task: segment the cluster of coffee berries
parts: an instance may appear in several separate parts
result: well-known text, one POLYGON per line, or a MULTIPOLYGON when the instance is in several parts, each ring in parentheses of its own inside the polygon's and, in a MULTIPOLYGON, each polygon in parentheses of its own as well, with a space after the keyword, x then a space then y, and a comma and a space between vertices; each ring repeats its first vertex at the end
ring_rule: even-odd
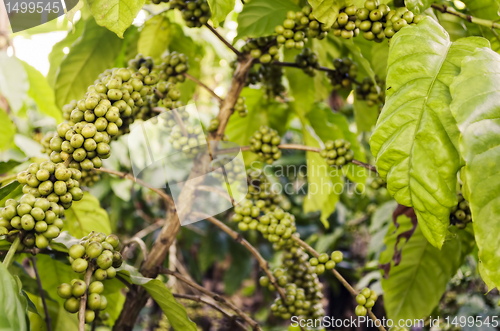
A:
POLYGON ((277 131, 266 126, 261 126, 259 130, 255 132, 253 136, 250 139, 250 151, 251 151, 259 155, 262 160, 271 165, 275 160, 278 160, 281 156, 281 152, 277 146, 281 144, 281 139, 277 131))
POLYGON ((335 70, 328 71, 327 76, 329 79, 335 90, 345 89, 350 90, 352 89, 352 83, 356 81, 357 74, 358 68, 357 64, 353 62, 350 58, 344 57, 346 58, 339 58, 334 60, 333 63, 335 70))
POLYGON ((286 89, 283 83, 283 77, 284 73, 282 67, 271 65, 261 65, 258 71, 260 79, 259 80, 262 85, 262 89, 266 98, 270 100, 279 97, 283 98, 286 89))
POLYGON ((356 12, 356 21, 359 28, 363 33, 364 38, 368 40, 374 40, 375 42, 379 42, 383 41, 386 36, 384 32, 384 29, 386 25, 386 17, 390 10, 390 8, 385 4, 379 4, 377 0, 369 0, 365 2, 365 3, 363 8, 359 8, 356 12))
POLYGON ((187 155, 194 156, 198 154, 201 150, 201 146, 206 145, 206 139, 201 125, 194 126, 189 124, 184 126, 185 132, 180 125, 173 127, 172 132, 169 137, 169 141, 172 145, 173 148, 177 151, 181 151, 187 155))
POLYGON ((310 76, 314 76, 315 74, 315 69, 317 69, 320 67, 317 54, 313 53, 311 49, 309 48, 304 48, 301 53, 297 54, 295 57, 295 62, 304 72, 305 73, 310 76))
POLYGON ((295 218, 292 214, 285 212, 280 208, 276 208, 273 212, 269 212, 259 218, 257 228, 263 235, 263 237, 271 242, 276 249, 280 249, 286 247, 291 247, 296 243, 291 237, 296 231, 295 218))
MULTIPOLYGON (((281 268, 277 268, 273 270, 273 275, 275 279, 276 284, 280 287, 285 287, 288 283, 288 279, 285 270, 281 268)), ((269 290, 273 292, 277 290, 275 285, 272 284, 268 276, 261 276, 259 280, 259 284, 263 287, 267 287, 269 290)))
POLYGON ((359 27, 356 23, 356 14, 357 8, 353 5, 345 8, 340 11, 338 16, 332 27, 334 35, 338 37, 341 37, 345 39, 350 39, 357 36, 359 33, 359 27))
POLYGON ((261 210, 259 206, 262 206, 262 203, 258 203, 254 204, 251 200, 245 200, 239 204, 234 208, 235 213, 232 217, 232 221, 236 222, 238 223, 238 227, 241 231, 254 230, 258 228, 259 222, 259 218, 261 214, 261 210))
POLYGON ((386 20, 386 26, 384 30, 385 36, 388 38, 392 38, 392 36, 402 28, 408 25, 413 25, 418 23, 425 17, 422 15, 415 15, 405 7, 400 7, 395 10, 391 10, 387 15, 386 20))
MULTIPOLYGON (((262 81, 262 77, 260 72, 260 68, 258 68, 254 65, 255 66, 252 66, 248 73, 247 77, 246 86, 253 85, 255 85, 262 81)), ((235 66, 232 67, 235 68, 235 66)))
POLYGON ((258 201, 264 201, 264 206, 260 207, 264 213, 267 213, 275 210, 279 206, 285 210, 289 210, 289 205, 286 209, 286 201, 282 195, 281 195, 273 189, 272 184, 261 170, 257 171, 255 170, 249 169, 247 170, 248 180, 248 189, 247 193, 246 198, 252 200, 256 203, 258 201))
POLYGON ((289 11, 285 20, 282 25, 277 26, 275 29, 277 36, 276 40, 279 46, 283 45, 288 49, 296 48, 297 49, 302 49, 308 37, 321 39, 325 38, 330 28, 316 20, 312 14, 311 6, 304 6, 300 12, 289 11))
POLYGON ((179 53, 174 51, 162 57, 162 64, 158 67, 165 73, 165 77, 160 76, 161 79, 174 84, 180 82, 184 82, 185 78, 184 74, 189 70, 188 58, 185 54, 179 53))
POLYGON ((370 77, 365 77, 361 83, 357 86, 355 90, 356 94, 356 98, 359 100, 365 100, 369 106, 373 106, 378 105, 381 109, 385 101, 385 81, 382 80, 375 76, 376 85, 370 77))
POLYGON ((450 223, 455 225, 458 229, 464 229, 472 220, 470 207, 468 201, 466 201, 460 192, 457 197, 458 199, 458 204, 452 208, 450 215, 450 223))
POLYGON ((97 182, 100 180, 100 171, 95 169, 90 169, 92 170, 82 170, 81 173, 81 178, 79 181, 81 186, 90 187, 91 187, 97 182))
POLYGON ((339 251, 333 251, 329 257, 325 252, 321 254, 317 257, 310 258, 309 262, 311 266, 315 267, 315 273, 318 275, 324 274, 325 270, 331 270, 335 268, 336 264, 340 263, 343 259, 343 254, 339 251))
POLYGON ((19 250, 25 247, 30 248, 36 245, 40 249, 46 248, 51 240, 58 237, 63 227, 63 222, 61 218, 64 214, 64 208, 55 202, 51 202, 48 198, 36 197, 32 194, 28 193, 22 196, 19 201, 12 199, 8 199, 5 203, 5 207, 0 209, 0 235, 7 235, 8 242, 13 242, 21 230, 22 232, 22 241, 19 250))
POLYGON ((163 107, 167 110, 177 109, 181 109, 185 105, 179 100, 181 96, 180 91, 176 88, 174 83, 164 82, 166 81, 160 81, 155 88, 157 92, 147 97, 147 103, 139 108, 134 114, 134 119, 138 119, 147 120, 153 118, 159 114, 154 107, 163 107))
POLYGON ((120 267, 123 261, 122 257, 118 250, 119 244, 118 238, 114 235, 107 236, 102 233, 93 232, 81 239, 79 244, 73 245, 69 250, 69 257, 73 270, 78 273, 85 273, 89 270, 92 270, 91 280, 88 287, 86 283, 79 279, 73 279, 70 284, 63 283, 59 286, 57 291, 59 296, 65 300, 64 307, 69 313, 75 313, 79 311, 81 298, 87 293, 86 299, 85 322, 89 323, 93 322, 95 315, 95 311, 100 311, 106 309, 107 305, 106 297, 102 294, 104 290, 104 285, 102 281, 116 277, 116 268, 120 267))
POLYGON ((179 9, 181 12, 187 27, 200 27, 208 22, 211 16, 210 8, 206 0, 170 0, 170 7, 174 9, 179 9))
POLYGON ((356 301, 358 304, 355 309, 355 314, 358 316, 364 316, 367 314, 367 310, 372 308, 374 306, 378 296, 375 291, 371 290, 368 288, 364 288, 356 297, 356 301))
POLYGON ((384 187, 387 187, 387 184, 385 180, 379 177, 376 177, 371 181, 370 186, 372 189, 377 190, 384 187))
POLYGON ((234 111, 237 111, 240 117, 246 117, 248 112, 245 102, 245 98, 240 96, 237 100, 237 101, 234 107, 234 111))
POLYGON ((212 119, 211 120, 207 129, 210 132, 218 131, 217 130, 220 124, 220 120, 216 117, 212 119))
POLYGON ((249 39, 246 43, 242 48, 242 52, 249 52, 252 57, 259 60, 260 63, 268 63, 273 60, 279 60, 279 49, 277 45, 272 45, 275 44, 275 38, 268 36, 266 37, 260 37, 253 39, 249 39))
POLYGON ((346 141, 343 139, 338 139, 334 141, 329 141, 325 142, 325 149, 321 150, 320 154, 326 161, 328 165, 339 168, 348 163, 352 161, 354 157, 354 152, 350 149, 351 145, 350 142, 346 141))
POLYGON ((227 182, 232 185, 235 184, 237 185, 241 183, 247 183, 247 179, 244 162, 239 158, 235 158, 230 161, 222 165, 223 159, 220 165, 223 170, 219 171, 215 171, 212 173, 215 178, 219 178, 221 181, 225 182, 227 177, 227 182))

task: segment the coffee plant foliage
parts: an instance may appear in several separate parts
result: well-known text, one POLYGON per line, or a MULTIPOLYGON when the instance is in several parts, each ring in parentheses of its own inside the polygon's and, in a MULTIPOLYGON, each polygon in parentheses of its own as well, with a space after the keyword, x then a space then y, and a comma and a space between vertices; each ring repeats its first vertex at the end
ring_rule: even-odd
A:
MULTIPOLYGON (((500 4, 495 0, 434 1, 430 0, 83 0, 60 19, 17 33, 0 33, 0 330, 161 330, 309 329, 289 325, 293 316, 311 320, 329 316, 366 316, 370 319, 424 319, 426 328, 430 318, 496 318, 500 283, 500 175, 497 169, 500 161, 500 75, 500 4), (129 135, 132 130, 162 124, 170 136, 154 142, 196 162, 181 180, 188 180, 176 198, 173 188, 157 189, 156 173, 135 179, 129 135), (235 158, 212 177, 227 183, 214 189, 203 175, 211 164, 220 167, 206 142, 240 147, 244 158, 235 158), (45 38, 47 32, 66 33, 44 60, 50 65, 43 71, 21 54, 37 52, 29 38, 45 38), (229 200, 233 207, 214 216, 195 211, 205 193, 229 200), (188 105, 194 103, 201 123, 194 123, 188 105), (248 189, 236 192, 232 181, 247 183, 248 189), (188 215, 204 220, 182 226, 188 215), (235 203, 233 192, 245 198, 235 203)), ((457 325, 444 324, 438 330, 458 330, 457 325)), ((377 326, 380 331, 396 328, 377 326)))

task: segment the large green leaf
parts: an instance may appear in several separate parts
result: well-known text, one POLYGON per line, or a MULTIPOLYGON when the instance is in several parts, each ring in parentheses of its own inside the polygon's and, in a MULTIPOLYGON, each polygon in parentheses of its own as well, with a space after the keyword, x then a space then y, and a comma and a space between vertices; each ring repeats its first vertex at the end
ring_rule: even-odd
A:
POLYGON ((405 0, 405 4, 411 12, 412 11, 415 15, 421 13, 431 6, 431 4, 435 2, 435 0, 405 0))
POLYGON ((82 200, 74 202, 70 208, 65 212, 66 220, 65 226, 70 234, 77 238, 82 238, 92 231, 102 232, 106 234, 111 234, 111 229, 108 215, 106 211, 100 207, 99 201, 89 193, 85 192, 82 200))
POLYGON ((124 32, 132 23, 146 1, 147 0, 87 0, 90 10, 98 25, 105 27, 116 34, 118 37, 122 38, 124 32))
POLYGON ((13 141, 16 131, 15 125, 8 115, 4 110, 0 108, 0 123, 2 123, 2 130, 0 130, 0 151, 4 150, 10 147, 13 141))
MULTIPOLYGON (((341 175, 342 172, 334 168, 329 167, 324 159, 317 152, 306 152, 307 164, 307 172, 308 190, 306 198, 304 200, 303 208, 305 213, 317 211, 321 211, 321 215, 320 219, 325 228, 329 228, 328 217, 334 212, 341 193, 343 189, 343 179, 341 175)), ((312 133, 313 129, 304 124, 303 132, 304 142, 307 146, 316 147, 320 147, 319 143, 312 133)))
POLYGON ((244 6, 242 11, 238 16, 238 26, 237 30, 238 34, 238 38, 242 38, 247 37, 254 38, 273 34, 276 26, 281 25, 286 18, 287 11, 297 11, 301 9, 292 2, 288 0, 275 0, 271 1, 267 0, 253 0, 244 6))
POLYGON ((21 295, 21 288, 19 288, 19 284, 13 276, 12 276, 4 265, 0 263, 0 330, 6 330, 27 331, 28 327, 26 321, 27 300, 21 295))
MULTIPOLYGON (((479 1, 475 0, 463 0, 462 2, 466 4, 467 8, 472 16, 497 22, 500 20, 500 2, 497 0, 483 0, 479 1)), ((491 30, 491 28, 477 25, 484 37, 490 40, 492 49, 498 52, 500 51, 500 41, 498 37, 498 33, 491 30)))
POLYGON ((498 287, 500 286, 500 257, 498 253, 500 246, 500 239, 496 234, 500 224, 500 175, 498 171, 498 162, 500 162, 500 150, 499 129, 500 125, 499 104, 500 93, 498 87, 500 80, 500 55, 488 49, 484 48, 476 51, 473 56, 466 58, 463 63, 462 71, 451 86, 453 101, 451 105, 452 112, 456 119, 461 132, 460 149, 466 164, 465 168, 461 170, 461 175, 465 180, 468 190, 475 234, 482 270, 491 281, 498 287))
POLYGON ((316 19, 321 22, 324 23, 329 27, 335 22, 339 13, 339 10, 353 3, 353 0, 311 0, 310 3, 313 9, 313 14, 316 19))
POLYGON ((168 47, 172 39, 172 33, 171 24, 168 18, 164 15, 157 15, 145 22, 144 26, 140 34, 137 46, 138 52, 143 54, 146 56, 150 56, 157 60, 162 54, 168 47))
POLYGON ((57 123, 62 122, 62 113, 60 109, 56 106, 55 101, 55 97, 53 89, 49 85, 45 77, 36 69, 25 62, 21 61, 22 64, 27 73, 30 86, 28 93, 29 96, 34 100, 41 112, 56 119, 57 123))
POLYGON ((105 70, 112 67, 121 49, 122 40, 117 37, 110 31, 97 25, 94 20, 91 19, 86 22, 84 30, 81 37, 74 43, 70 53, 62 60, 61 64, 56 76, 55 89, 57 104, 60 108, 72 100, 77 100, 83 97, 87 90, 88 86, 93 84, 99 74, 105 70))
POLYGON ((212 15, 211 19, 215 27, 218 27, 220 23, 221 23, 225 20, 227 16, 234 8, 235 4, 235 0, 208 0, 212 15))
POLYGON ((426 18, 420 24, 402 29, 391 41, 388 63, 387 92, 386 103, 380 116, 370 143, 379 173, 388 183, 388 191, 400 204, 414 208, 422 231, 431 244, 439 248, 443 244, 449 224, 449 211, 456 203, 456 174, 462 163, 457 149, 459 133, 458 128, 449 107, 451 100, 449 88, 453 80, 460 72, 461 61, 464 57, 472 54, 476 48, 488 46, 487 40, 475 37, 463 38, 452 44, 446 31, 433 19, 426 18))
POLYGON ((5 51, 0 51, 0 94, 6 98, 12 110, 16 112, 21 109, 26 98, 29 86, 27 75, 22 65, 18 59, 14 57, 9 57, 5 51))
MULTIPOLYGON (((420 226, 418 226, 408 242, 404 243, 404 238, 399 242, 398 249, 403 245, 401 263, 397 266, 391 266, 388 278, 382 279, 382 285, 384 292, 384 302, 388 318, 395 320, 404 319, 416 319, 429 316, 439 302, 448 282, 463 262, 465 257, 474 248, 474 241, 470 229, 457 231, 443 246, 441 250, 432 246, 422 233, 420 226)), ((391 263, 398 235, 412 228, 411 220, 405 216, 399 216, 398 221, 400 226, 397 230, 392 221, 384 241, 386 248, 380 256, 380 263, 391 263)))
POLYGON ((55 86, 56 75, 62 61, 65 55, 64 50, 65 48, 69 48, 71 52, 71 46, 81 35, 84 29, 85 21, 81 18, 74 26, 74 31, 70 30, 65 38, 59 42, 54 45, 49 56, 49 60, 50 66, 49 71, 46 78, 50 86, 53 87, 55 86))
POLYGON ((359 132, 365 131, 370 132, 376 124, 378 117, 379 113, 379 109, 377 105, 369 106, 366 101, 362 100, 358 100, 355 94, 355 96, 353 105, 355 121, 359 132))

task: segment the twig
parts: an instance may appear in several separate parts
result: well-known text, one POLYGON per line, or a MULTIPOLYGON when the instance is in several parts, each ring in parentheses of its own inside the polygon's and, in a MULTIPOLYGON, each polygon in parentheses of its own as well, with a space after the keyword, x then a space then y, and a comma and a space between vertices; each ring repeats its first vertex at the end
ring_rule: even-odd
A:
POLYGON ((35 274, 37 283, 38 283, 39 292, 42 303, 44 309, 45 317, 45 321, 47 326, 47 330, 50 331, 52 330, 51 325, 51 318, 49 314, 48 309, 43 291, 43 289, 36 262, 36 256, 35 258, 34 256, 30 258, 35 274))
POLYGON ((9 268, 12 262, 13 258, 20 243, 21 239, 20 240, 20 235, 18 235, 10 247, 4 260, 3 263, 6 268, 9 268))
POLYGON ((167 194, 161 190, 152 186, 144 181, 135 177, 131 174, 114 170, 105 168, 99 168, 99 171, 110 174, 114 175, 131 180, 142 186, 147 188, 153 191, 159 195, 164 199, 167 204, 174 204, 173 199, 167 194))
POLYGON ((219 39, 229 48, 239 57, 242 57, 242 53, 235 48, 211 26, 207 23, 206 22, 205 26, 214 33, 217 37, 219 39))
POLYGON ((229 301, 215 293, 208 290, 196 283, 188 279, 179 273, 160 266, 159 269, 159 273, 164 274, 170 275, 175 277, 179 280, 194 288, 204 294, 213 298, 217 302, 219 302, 224 305, 231 309, 243 319, 255 330, 262 331, 262 329, 256 321, 251 318, 235 305, 229 301))
POLYGON ((452 7, 446 5, 442 5, 434 3, 431 7, 443 13, 447 13, 461 18, 475 24, 483 26, 494 29, 500 29, 500 23, 499 23, 489 20, 479 18, 463 13, 457 11, 452 7))
MULTIPOLYGON (((85 314, 86 306, 88 295, 88 290, 84 293, 80 300, 79 317, 79 331, 85 331, 85 314)), ((89 286, 92 274, 94 269, 92 264, 89 264, 88 268, 85 275, 84 279, 86 286, 87 290, 89 286)))
MULTIPOLYGON (((352 296, 356 296, 359 294, 335 268, 331 270, 334 275, 351 294, 352 296)), ((317 258, 321 255, 317 251, 305 242, 296 236, 292 234, 292 239, 296 241, 299 245, 315 257, 317 258)), ((381 322, 377 322, 378 319, 369 308, 368 310, 368 314, 373 321, 374 321, 375 325, 379 325, 378 328, 381 331, 387 331, 381 322)))
POLYGON ((164 220, 161 219, 143 229, 135 234, 133 237, 142 238, 146 237, 149 234, 155 231, 163 226, 164 220))
POLYGON ((274 276, 271 271, 270 273, 268 261, 264 259, 257 249, 256 249, 238 233, 230 228, 225 224, 214 217, 208 215, 200 212, 191 213, 206 219, 218 227, 226 233, 236 241, 243 245, 257 260, 259 264, 262 269, 266 274, 270 281, 275 287, 282 299, 285 300, 286 294, 276 281, 274 276))
POLYGON ((234 320, 239 327, 243 330, 247 330, 247 328, 239 321, 235 320, 236 316, 231 314, 220 307, 215 303, 211 302, 200 296, 184 294, 180 294, 174 293, 173 296, 177 298, 180 298, 189 300, 194 301, 198 303, 203 303, 220 312, 224 315, 228 317, 229 319, 234 320))
POLYGON ((234 199, 225 192, 214 187, 202 185, 199 185, 195 188, 199 191, 212 192, 217 194, 230 202, 234 205, 235 204, 234 199))
POLYGON ((222 103, 223 99, 219 96, 210 88, 205 84, 195 77, 187 73, 182 74, 187 78, 203 88, 208 92, 221 103, 222 103))
POLYGON ((143 240, 139 237, 135 237, 135 236, 124 242, 124 248, 127 246, 133 245, 134 243, 138 245, 140 248, 143 254, 144 261, 148 260, 147 259, 148 253, 147 247, 143 240))
MULTIPOLYGON (((301 69, 303 68, 296 63, 292 62, 286 62, 274 61, 270 63, 273 65, 287 67, 297 68, 301 69)), ((328 72, 336 72, 336 70, 331 68, 320 66, 319 68, 315 68, 315 70, 323 71, 328 72)))

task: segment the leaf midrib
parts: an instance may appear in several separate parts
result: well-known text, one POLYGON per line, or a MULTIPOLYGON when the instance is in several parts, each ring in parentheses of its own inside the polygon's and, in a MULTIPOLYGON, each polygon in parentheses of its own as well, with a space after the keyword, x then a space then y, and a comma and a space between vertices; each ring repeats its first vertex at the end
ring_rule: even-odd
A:
MULTIPOLYGON (((407 169, 408 185, 410 200, 413 206, 413 199, 411 187, 411 176, 413 152, 415 147, 416 136, 420 130, 422 117, 425 112, 429 98, 429 96, 435 84, 449 53, 452 43, 451 41, 447 40, 448 45, 447 46, 446 51, 441 61, 429 87, 426 94, 425 100, 422 106, 422 110, 419 115, 416 125, 411 146, 409 157, 408 170, 407 169)), ((433 232, 431 231, 433 238, 437 241, 435 236, 433 232)))

